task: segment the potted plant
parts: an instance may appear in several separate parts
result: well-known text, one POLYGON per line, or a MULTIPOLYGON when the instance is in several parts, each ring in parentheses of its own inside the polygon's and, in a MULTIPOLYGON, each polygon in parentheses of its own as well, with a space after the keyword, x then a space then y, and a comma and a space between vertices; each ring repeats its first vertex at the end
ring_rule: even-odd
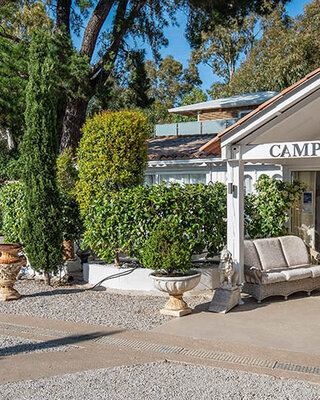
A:
POLYGON ((142 256, 142 260, 145 267, 156 271, 150 274, 151 279, 152 278, 154 286, 159 290, 169 294, 169 300, 160 312, 162 314, 180 317, 187 314, 191 313, 191 310, 183 299, 183 293, 192 289, 198 285, 201 275, 198 271, 190 270, 191 266, 191 251, 187 236, 181 228, 180 222, 169 220, 162 220, 150 234, 145 243, 142 256))

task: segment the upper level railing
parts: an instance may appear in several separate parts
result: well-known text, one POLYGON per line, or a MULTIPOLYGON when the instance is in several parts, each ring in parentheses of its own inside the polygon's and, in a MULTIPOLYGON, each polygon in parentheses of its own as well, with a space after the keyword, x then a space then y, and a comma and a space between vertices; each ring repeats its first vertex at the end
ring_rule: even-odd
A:
POLYGON ((199 121, 190 122, 186 122, 167 124, 159 124, 155 125, 155 136, 171 136, 194 135, 199 135, 216 134, 222 131, 235 123, 239 119, 222 119, 220 120, 212 120, 197 122, 199 121))

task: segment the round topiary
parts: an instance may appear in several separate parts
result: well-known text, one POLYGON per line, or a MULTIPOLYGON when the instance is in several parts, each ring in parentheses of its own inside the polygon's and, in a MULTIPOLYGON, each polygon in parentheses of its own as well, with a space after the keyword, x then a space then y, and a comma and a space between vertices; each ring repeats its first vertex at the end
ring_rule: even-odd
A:
POLYGON ((147 146, 148 132, 146 119, 140 112, 122 111, 117 112, 105 112, 97 114, 91 119, 87 120, 82 129, 83 136, 80 142, 78 153, 79 181, 77 187, 77 194, 80 205, 81 211, 85 214, 89 207, 95 199, 102 198, 109 190, 117 190, 121 188, 132 187, 143 183, 144 173, 147 163, 147 146))
POLYGON ((143 250, 142 257, 143 265, 147 268, 160 271, 169 276, 172 276, 184 274, 191 268, 191 252, 187 237, 181 226, 177 221, 168 220, 164 220, 157 224, 146 241, 143 250))

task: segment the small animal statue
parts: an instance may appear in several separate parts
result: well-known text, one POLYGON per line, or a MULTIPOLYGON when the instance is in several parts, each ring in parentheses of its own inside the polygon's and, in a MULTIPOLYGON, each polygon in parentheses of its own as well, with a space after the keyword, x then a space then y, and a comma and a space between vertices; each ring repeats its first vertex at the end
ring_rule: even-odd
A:
POLYGON ((220 260, 219 268, 220 280, 220 287, 225 288, 231 288, 235 286, 236 286, 237 278, 237 273, 235 272, 234 265, 231 252, 228 250, 226 246, 225 246, 221 253, 220 260))

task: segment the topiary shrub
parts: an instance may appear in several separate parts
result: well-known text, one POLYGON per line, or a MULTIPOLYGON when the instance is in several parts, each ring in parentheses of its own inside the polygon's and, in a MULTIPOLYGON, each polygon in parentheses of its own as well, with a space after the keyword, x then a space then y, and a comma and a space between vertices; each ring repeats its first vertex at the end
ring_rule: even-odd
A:
POLYGON ((7 183, 1 187, 0 192, 0 199, 1 221, 1 229, 5 234, 5 239, 4 237, 6 243, 17 243, 22 242, 21 235, 22 222, 24 215, 24 198, 25 192, 22 184, 18 182, 10 182, 12 183, 7 183))
POLYGON ((145 267, 161 272, 169 276, 174 276, 184 274, 191 268, 191 251, 187 236, 181 226, 179 221, 167 219, 162 221, 154 227, 144 245, 142 254, 142 262, 145 267))
POLYGON ((179 184, 149 186, 145 187, 141 186, 108 193, 103 197, 95 200, 88 211, 84 221, 85 227, 84 241, 102 258, 111 261, 119 251, 126 251, 130 256, 134 256, 141 260, 145 243, 155 225, 165 219, 175 218, 188 236, 190 249, 194 253, 201 253, 206 249, 209 255, 214 255, 219 253, 226 241, 226 186, 218 182, 212 185, 205 185, 201 184, 180 186, 179 184))
POLYGON ((77 195, 81 211, 84 215, 94 200, 104 197, 105 194, 111 190, 117 190, 127 187, 132 187, 143 183, 144 173, 147 161, 147 144, 148 134, 146 118, 139 112, 119 111, 121 112, 105 112, 97 114, 91 119, 87 120, 82 129, 83 136, 80 142, 78 153, 79 181, 77 188, 77 195))

